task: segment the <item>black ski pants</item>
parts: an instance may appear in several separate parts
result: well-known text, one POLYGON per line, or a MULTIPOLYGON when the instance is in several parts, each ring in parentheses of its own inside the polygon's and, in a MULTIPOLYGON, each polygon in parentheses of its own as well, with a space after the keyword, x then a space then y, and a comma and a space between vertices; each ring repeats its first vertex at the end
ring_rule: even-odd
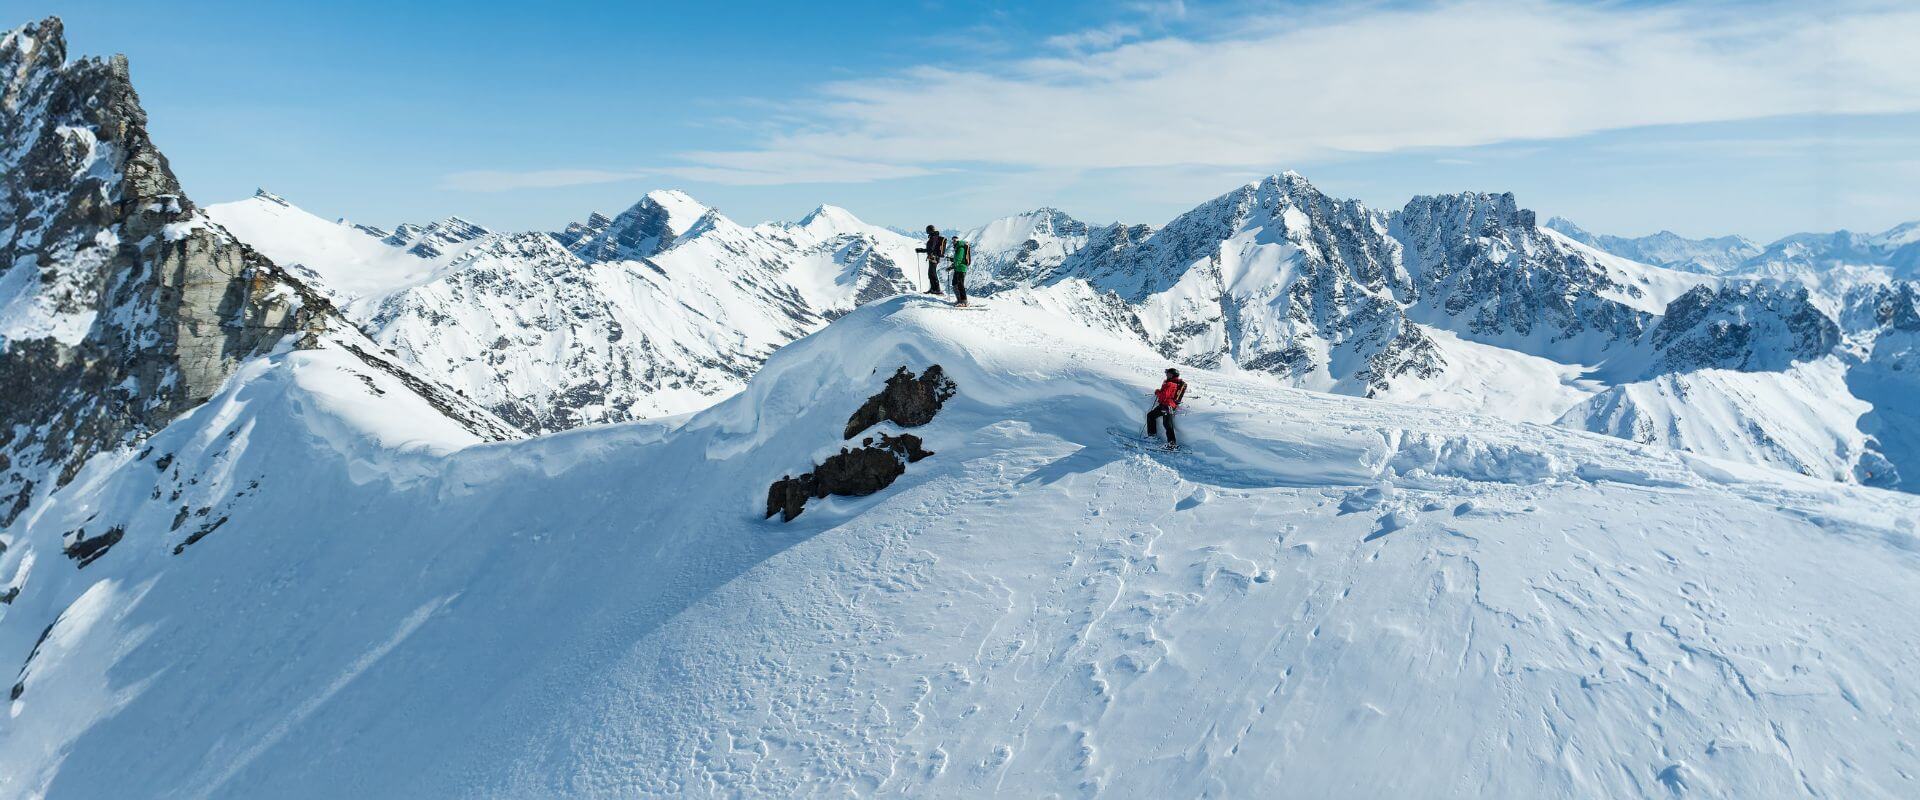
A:
POLYGON ((1148 437, 1157 435, 1157 423, 1164 421, 1166 433, 1166 440, 1169 445, 1177 444, 1177 437, 1174 422, 1174 410, 1160 403, 1149 411, 1146 420, 1148 437))

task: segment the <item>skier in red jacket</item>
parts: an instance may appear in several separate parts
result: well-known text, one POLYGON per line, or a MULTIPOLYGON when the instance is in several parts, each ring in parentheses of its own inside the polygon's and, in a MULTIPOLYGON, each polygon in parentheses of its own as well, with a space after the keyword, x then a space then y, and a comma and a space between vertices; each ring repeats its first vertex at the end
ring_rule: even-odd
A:
POLYGON ((1179 377, 1178 369, 1168 368, 1165 372, 1166 378, 1154 395, 1156 406, 1147 413, 1147 436, 1152 437, 1157 435, 1157 423, 1164 421, 1166 432, 1167 448, 1172 449, 1177 447, 1177 436, 1174 424, 1174 413, 1183 399, 1187 384, 1179 377))

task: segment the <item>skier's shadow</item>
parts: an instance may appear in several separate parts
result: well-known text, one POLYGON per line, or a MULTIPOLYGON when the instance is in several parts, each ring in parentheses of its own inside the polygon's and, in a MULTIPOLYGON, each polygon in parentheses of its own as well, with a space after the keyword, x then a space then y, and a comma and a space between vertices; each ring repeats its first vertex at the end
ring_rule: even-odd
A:
POLYGON ((1074 452, 1046 464, 1018 480, 1017 485, 1048 485, 1071 475, 1091 472, 1120 459, 1122 453, 1114 448, 1084 446, 1074 452))

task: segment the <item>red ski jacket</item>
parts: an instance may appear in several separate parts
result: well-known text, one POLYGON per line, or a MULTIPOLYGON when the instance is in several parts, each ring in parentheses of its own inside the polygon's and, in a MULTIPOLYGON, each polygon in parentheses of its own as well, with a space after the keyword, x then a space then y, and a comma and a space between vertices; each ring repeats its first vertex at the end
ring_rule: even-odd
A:
POLYGON ((1177 408, 1184 396, 1186 385, 1181 379, 1167 379, 1154 394, 1156 401, 1171 410, 1177 408))

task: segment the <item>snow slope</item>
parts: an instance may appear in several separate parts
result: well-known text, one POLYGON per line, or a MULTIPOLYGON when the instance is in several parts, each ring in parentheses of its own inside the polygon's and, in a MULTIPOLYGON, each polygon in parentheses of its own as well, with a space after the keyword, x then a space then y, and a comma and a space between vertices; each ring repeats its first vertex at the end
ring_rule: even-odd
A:
POLYGON ((740 395, 684 420, 594 428, 482 446, 383 396, 330 349, 253 361, 218 397, 152 438, 150 451, 94 462, 17 533, 49 554, 64 531, 124 525, 124 538, 86 568, 0 553, 0 573, 30 572, 17 602, 0 608, 0 659, 26 665, 0 741, 0 793, 9 796, 1045 796, 1634 797, 1911 796, 1920 757, 1903 744, 1919 709, 1920 498, 1812 480, 1550 427, 1282 388, 1260 377, 1192 370, 1186 454, 1142 450, 1128 439, 1162 359, 1152 351, 1014 303, 967 313, 901 297, 863 307, 774 355, 740 395), (943 366, 959 390, 930 424, 911 429, 934 453, 874 496, 813 501, 792 524, 760 519, 767 483, 838 450, 846 418, 895 367, 943 366))
POLYGON ((731 395, 773 350, 863 303, 915 289, 903 266, 917 262, 911 238, 865 223, 843 209, 824 205, 797 223, 767 223, 747 229, 679 191, 654 191, 613 219, 598 214, 559 233, 493 233, 456 217, 425 227, 404 225, 382 240, 351 224, 326 221, 268 193, 209 209, 215 220, 278 262, 292 264, 343 307, 380 344, 529 432, 542 433, 590 424, 687 413, 731 395))
POLYGON ((1558 424, 1725 459, 1770 466, 1820 478, 1887 485, 1875 476, 1886 471, 1886 461, 1858 426, 1874 406, 1851 395, 1846 384, 1846 366, 1839 357, 1830 356, 1779 371, 1757 372, 1714 369, 1662 374, 1646 381, 1616 385, 1567 411, 1558 424))
POLYGON ((310 283, 333 297, 340 306, 349 307, 354 300, 383 297, 406 286, 426 280, 433 274, 437 261, 413 254, 350 226, 320 218, 263 189, 249 199, 207 206, 206 213, 216 222, 281 265, 311 277, 310 283))

